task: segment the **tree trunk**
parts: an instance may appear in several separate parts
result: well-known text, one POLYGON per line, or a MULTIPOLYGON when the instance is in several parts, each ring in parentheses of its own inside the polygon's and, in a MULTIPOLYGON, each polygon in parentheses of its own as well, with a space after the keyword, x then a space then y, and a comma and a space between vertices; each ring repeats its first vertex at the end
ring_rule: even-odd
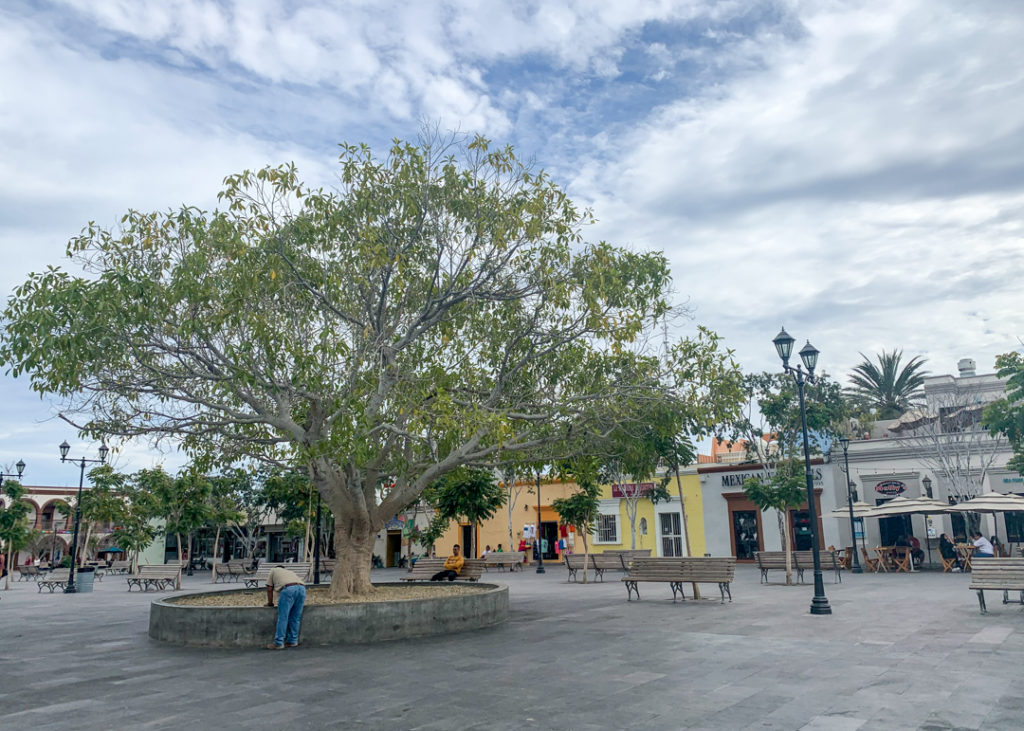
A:
POLYGON ((11 566, 12 556, 12 550, 8 546, 7 558, 5 566, 7 573, 5 577, 4 590, 9 590, 10 586, 10 576, 14 568, 11 566))
POLYGON ((580 536, 584 546, 584 555, 583 578, 583 582, 581 583, 587 584, 587 565, 589 561, 589 551, 588 544, 586 538, 586 534, 582 531, 580 531, 580 536))
POLYGON ((784 530, 783 534, 783 538, 785 546, 786 564, 786 585, 792 585, 792 553, 789 528, 789 521, 783 521, 783 526, 784 530))
POLYGON ((90 535, 91 537, 92 526, 91 522, 86 522, 86 532, 84 541, 80 547, 76 547, 77 554, 75 556, 79 567, 85 564, 85 555, 87 551, 90 535))
MULTIPOLYGON (((690 541, 685 503, 678 466, 676 466, 675 470, 678 494, 680 502, 680 508, 683 532, 685 543, 686 556, 691 558, 692 554, 690 541)), ((698 584, 693 582, 691 585, 695 599, 700 599, 701 597, 698 584)))
POLYGON ((215 539, 213 543, 213 548, 211 558, 211 583, 216 583, 217 548, 218 548, 220 532, 221 532, 221 528, 218 524, 215 535, 215 539))
POLYGON ((336 519, 334 535, 335 541, 336 561, 335 570, 329 590, 329 597, 337 599, 357 595, 370 594, 373 590, 370 575, 374 543, 376 532, 368 519, 359 520, 354 518, 345 519, 340 517, 336 519))

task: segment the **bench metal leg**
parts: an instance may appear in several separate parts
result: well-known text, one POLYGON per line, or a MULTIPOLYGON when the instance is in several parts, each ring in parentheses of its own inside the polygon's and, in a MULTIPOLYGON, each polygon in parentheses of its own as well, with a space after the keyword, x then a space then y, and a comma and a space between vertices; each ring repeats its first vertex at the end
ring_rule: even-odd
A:
POLYGON ((594 568, 595 576, 595 578, 600 580, 603 584, 603 577, 604 569, 596 568, 594 568))
POLYGON ((569 574, 567 581, 571 581, 576 582, 576 575, 577 569, 572 568, 568 568, 569 574))
POLYGON ((685 602, 685 596, 683 593, 682 582, 669 582, 671 589, 673 593, 673 602, 676 603, 677 593, 685 602))
POLYGON ((625 583, 627 590, 627 601, 631 601, 632 595, 634 592, 638 600, 640 599, 639 590, 638 592, 637 582, 633 581, 627 581, 623 583, 625 583))
POLYGON ((761 575, 761 582, 759 583, 767 583, 768 581, 768 570, 763 568, 760 569, 761 575))
POLYGON ((801 568, 797 567, 796 570, 797 570, 798 582, 800 583, 804 583, 804 570, 801 568))
POLYGON ((987 614, 987 610, 983 590, 979 590, 977 591, 980 608, 981 614, 987 614))

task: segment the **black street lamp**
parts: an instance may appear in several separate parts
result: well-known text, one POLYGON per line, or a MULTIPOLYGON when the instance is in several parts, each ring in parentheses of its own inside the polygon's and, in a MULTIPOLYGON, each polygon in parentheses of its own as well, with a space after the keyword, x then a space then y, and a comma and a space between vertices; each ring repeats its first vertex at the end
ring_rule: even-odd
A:
POLYGON ((314 585, 320 585, 320 562, 321 540, 321 495, 317 489, 316 520, 316 530, 314 540, 314 585))
POLYGON ((850 438, 843 436, 839 440, 843 450, 845 468, 844 472, 847 485, 848 499, 851 533, 851 538, 853 545, 853 555, 851 573, 863 573, 858 557, 855 522, 853 508, 853 484, 850 478, 848 458, 848 450, 850 442, 850 438))
POLYGON ((0 485, 1 487, 5 478, 16 478, 20 481, 26 466, 23 460, 19 460, 16 464, 16 473, 6 473, 0 472, 0 485))
POLYGON ((80 465, 80 482, 77 494, 73 539, 71 546, 69 578, 68 583, 64 591, 66 593, 77 593, 75 582, 76 555, 81 515, 81 500, 84 481, 84 471, 87 463, 93 463, 104 464, 109 450, 105 443, 101 443, 99 450, 99 459, 87 459, 83 457, 78 460, 68 460, 67 457, 70 447, 65 440, 59 447, 62 463, 69 461, 78 461, 80 465))
POLYGON ((537 529, 535 539, 535 545, 538 559, 536 571, 537 574, 544 574, 546 571, 543 565, 543 544, 541 540, 541 529, 542 525, 541 518, 541 474, 538 470, 537 475, 537 529))
POLYGON ((793 367, 788 364, 795 339, 782 328, 773 341, 778 354, 783 363, 784 371, 792 375, 798 387, 805 465, 805 472, 811 530, 814 573, 814 595, 810 609, 811 614, 829 615, 832 611, 824 591, 819 549, 818 520, 814 497, 813 478, 811 468, 804 388, 806 383, 815 384, 814 372, 820 352, 808 342, 798 353, 806 371, 799 365, 793 367))

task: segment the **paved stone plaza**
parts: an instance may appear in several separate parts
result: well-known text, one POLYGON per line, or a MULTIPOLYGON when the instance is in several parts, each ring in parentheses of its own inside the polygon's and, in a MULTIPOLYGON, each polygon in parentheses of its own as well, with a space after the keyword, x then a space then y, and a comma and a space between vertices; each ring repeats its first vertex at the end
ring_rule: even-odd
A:
MULTIPOLYGON (((35 586, 20 582, 1 596, 0 668, 3 680, 0 726, 5 729, 213 728, 224 729, 380 728, 395 729, 609 729, 646 728, 801 729, 1020 728, 1024 723, 1024 684, 1017 674, 1024 665, 1024 614, 1019 604, 1002 605, 995 593, 989 595, 990 615, 981 616, 967 575, 937 574, 845 576, 842 584, 825 583, 835 615, 815 618, 807 614, 811 587, 761 586, 752 567, 738 569, 733 604, 719 605, 714 587, 703 587, 715 600, 672 604, 667 585, 641 585, 642 601, 629 603, 616 575, 603 584, 566 584, 565 571, 556 566, 545 575, 491 573, 490 578, 510 584, 512 619, 506 626, 457 636, 356 647, 303 647, 283 652, 187 649, 159 644, 147 638, 148 605, 156 595, 127 594, 123 578, 107 577, 91 595, 36 594, 35 586)), ((209 590, 208 576, 186 578, 186 589, 209 590)), ((397 578, 398 570, 374 572, 381 581, 397 578)))

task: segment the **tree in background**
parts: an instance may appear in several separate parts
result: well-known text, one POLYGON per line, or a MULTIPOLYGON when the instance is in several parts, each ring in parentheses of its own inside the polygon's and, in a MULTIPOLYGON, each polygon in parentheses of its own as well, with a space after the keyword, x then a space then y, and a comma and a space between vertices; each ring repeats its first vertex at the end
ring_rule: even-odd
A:
POLYGON ((182 535, 186 536, 190 546, 192 534, 206 522, 209 510, 208 499, 213 487, 206 477, 189 470, 185 470, 175 477, 171 477, 161 467, 149 470, 141 470, 136 477, 136 484, 138 488, 150 493, 155 500, 155 509, 158 515, 164 519, 164 534, 175 536, 177 547, 177 562, 181 562, 183 558, 182 547, 182 535))
POLYGON ((385 521, 413 502, 426 487, 461 465, 488 466, 499 457, 545 447, 535 436, 538 423, 552 427, 544 439, 557 444, 573 429, 603 433, 637 401, 669 396, 660 376, 664 364, 633 354, 670 306, 670 274, 665 256, 583 241, 592 214, 578 209, 544 172, 523 165, 510 148, 494 147, 486 139, 446 140, 433 135, 417 145, 397 141, 383 160, 364 146, 342 145, 337 190, 307 189, 291 164, 227 177, 219 211, 127 212, 116 231, 90 223, 67 247, 82 275, 51 267, 29 276, 7 303, 0 341, 0 361, 15 377, 28 373, 34 390, 64 399, 63 417, 87 435, 174 441, 204 470, 250 458, 287 468, 301 463, 336 519, 334 541, 339 559, 330 590, 333 598, 371 592, 370 567, 375 535, 385 521), (396 484, 381 500, 374 491, 382 475, 396 484))
MULTIPOLYGON (((213 528, 215 532, 211 554, 211 582, 216 584, 216 568, 221 534, 224 528, 237 523, 242 520, 242 514, 237 508, 234 497, 239 482, 245 478, 242 470, 235 469, 209 478, 211 488, 208 498, 208 509, 207 513, 208 527, 213 528)), ((229 557, 224 556, 226 562, 229 557)))
POLYGON ((83 541, 76 554, 80 565, 85 563, 87 550, 90 546, 90 538, 95 530, 107 524, 120 522, 125 510, 125 501, 124 494, 128 480, 127 476, 117 472, 109 464, 104 464, 90 470, 89 479, 92 487, 81 494, 81 516, 86 528, 83 541))
POLYGON ((983 421, 992 436, 1002 435, 1007 439, 1014 453, 1008 464, 1008 468, 1024 475, 1024 355, 1020 352, 1011 352, 997 356, 995 364, 998 376, 1007 380, 1005 397, 987 405, 984 410, 983 421))
POLYGON ((504 488, 498 485, 492 473, 488 470, 460 467, 449 473, 430 486, 427 497, 438 518, 446 521, 463 519, 472 525, 470 545, 466 547, 463 554, 470 558, 476 557, 476 527, 481 521, 489 519, 504 505, 506 497, 504 488))
POLYGON ((914 406, 922 403, 924 398, 923 384, 927 371, 923 370, 926 360, 917 355, 901 367, 903 351, 894 349, 891 353, 884 351, 876 355, 877 365, 861 353, 863 360, 853 370, 849 378, 851 385, 846 391, 852 403, 858 407, 874 411, 878 420, 895 419, 914 406))
POLYGON ((118 543, 126 552, 133 572, 137 571, 140 553, 151 545, 158 534, 158 529, 151 522, 162 514, 156 496, 147 489, 158 476, 151 471, 143 471, 133 476, 126 486, 123 512, 118 526, 113 534, 118 543))
POLYGON ((526 466, 513 460, 501 461, 498 467, 498 471, 505 493, 505 504, 507 516, 508 543, 510 552, 516 550, 516 543, 513 531, 513 513, 518 504, 518 500, 524 493, 533 495, 533 489, 523 481, 529 477, 529 472, 526 466))
POLYGON ((12 562, 14 553, 22 548, 32 540, 33 534, 28 518, 32 506, 22 500, 28 491, 16 481, 6 479, 1 486, 7 503, 6 507, 0 507, 0 541, 2 541, 2 549, 6 554, 6 563, 7 573, 4 584, 4 589, 8 591, 10 584, 10 575, 14 572, 15 568, 12 562))
MULTIPOLYGON (((746 482, 755 484, 748 488, 761 498, 762 511, 773 507, 772 502, 781 504, 784 497, 788 505, 790 478, 804 480, 802 505, 807 500, 805 476, 793 477, 797 463, 803 469, 802 448, 802 429, 797 387, 789 374, 766 372, 746 375, 744 382, 747 399, 745 412, 733 427, 732 440, 742 439, 746 445, 748 459, 759 465, 759 474, 746 482)), ((812 455, 824 453, 835 439, 849 430, 850 408, 839 385, 822 372, 816 379, 816 383, 805 385, 805 401, 810 451, 812 455)), ((788 513, 775 509, 783 551, 787 551, 787 583, 791 583, 789 526, 788 513)))
MULTIPOLYGON (((743 491, 750 500, 762 511, 775 510, 778 516, 789 516, 791 510, 798 509, 807 502, 806 479, 803 460, 789 459, 777 463, 774 470, 769 477, 750 477, 744 482, 743 491)), ((792 544, 789 519, 780 519, 780 526, 783 548, 786 555, 786 585, 792 585, 792 544)))
POLYGON ((591 456, 581 456, 561 462, 559 468, 563 477, 574 480, 579 489, 567 498, 557 498, 552 501, 552 507, 559 515, 562 523, 573 527, 584 544, 583 583, 587 583, 587 565, 589 561, 589 549, 588 536, 593 532, 599 512, 599 500, 600 492, 599 477, 600 465, 597 459, 591 456))

